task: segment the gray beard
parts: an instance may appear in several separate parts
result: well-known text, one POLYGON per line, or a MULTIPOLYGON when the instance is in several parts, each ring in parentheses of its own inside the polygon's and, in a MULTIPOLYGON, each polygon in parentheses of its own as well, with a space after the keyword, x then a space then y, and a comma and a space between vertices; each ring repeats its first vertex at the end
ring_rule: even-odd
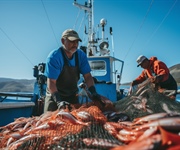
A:
POLYGON ((65 49, 64 45, 63 48, 65 51, 72 53, 70 54, 74 54, 77 50, 73 52, 71 50, 65 49))

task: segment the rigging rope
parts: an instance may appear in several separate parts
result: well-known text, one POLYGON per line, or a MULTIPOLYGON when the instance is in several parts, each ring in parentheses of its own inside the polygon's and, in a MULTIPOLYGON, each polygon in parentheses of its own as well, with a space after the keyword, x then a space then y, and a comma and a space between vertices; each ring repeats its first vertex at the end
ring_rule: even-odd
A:
POLYGON ((78 31, 79 32, 82 26, 82 24, 84 20, 86 14, 84 14, 84 16, 81 21, 78 31))
POLYGON ((139 28, 139 29, 136 34, 135 38, 130 46, 130 47, 124 58, 124 60, 125 60, 131 49, 138 36, 138 34, 140 31, 145 21, 145 20, 147 17, 149 13, 152 6, 154 0, 152 0, 148 9, 145 16, 144 17, 142 22, 139 28))
POLYGON ((0 29, 9 40, 10 42, 11 40, 11 42, 22 55, 29 61, 32 66, 34 66, 34 65, 30 60, 20 49, 13 41, 5 32, 6 31, 2 31, 4 30, 0 27, 0 29))
MULTIPOLYGON (((146 41, 145 45, 147 45, 152 38, 158 30, 165 20, 172 10, 178 0, 176 0, 171 7, 163 19, 158 26, 151 35, 150 38, 146 41)), ((144 49, 143 47, 142 49, 144 49)))
MULTIPOLYGON (((4 30, 0 27, 0 29, 9 40, 10 42, 11 40, 11 42, 22 55, 29 61, 32 66, 34 66, 34 65, 31 61, 20 49, 10 37, 6 34, 4 30)), ((54 31, 52 27, 52 25, 48 16, 48 14, 45 8, 43 1, 41 0, 43 7, 45 11, 47 17, 52 30, 52 31, 58 45, 59 45, 58 42, 59 43, 55 35, 54 31)))
MULTIPOLYGON (((79 33, 82 26, 83 22, 86 22, 83 20, 87 19, 87 16, 86 11, 85 13, 81 20, 80 25, 77 31, 79 33)), ((75 29, 80 15, 81 9, 79 9, 76 19, 75 23, 74 24, 73 29, 75 29)), ((85 43, 89 41, 86 39, 86 41, 83 33, 83 41, 81 42, 85 43)))
POLYGON ((80 10, 79 8, 78 14, 76 18, 75 25, 74 23, 73 29, 75 29, 77 22, 80 14, 80 10))
POLYGON ((50 25, 52 31, 56 41, 59 47, 59 43, 57 39, 54 31, 50 20, 48 14, 44 5, 43 0, 41 0, 44 10, 46 14, 46 16, 50 25))
MULTIPOLYGON (((88 36, 85 35, 88 34, 89 30, 88 31, 86 30, 86 24, 84 23, 85 26, 85 29, 84 28, 83 41, 82 41, 82 46, 84 44, 84 45, 88 43, 88 36)), ((85 17, 84 20, 88 19, 88 15, 87 15, 86 12, 84 16, 85 17)), ((85 22, 85 21, 84 21, 85 22)))

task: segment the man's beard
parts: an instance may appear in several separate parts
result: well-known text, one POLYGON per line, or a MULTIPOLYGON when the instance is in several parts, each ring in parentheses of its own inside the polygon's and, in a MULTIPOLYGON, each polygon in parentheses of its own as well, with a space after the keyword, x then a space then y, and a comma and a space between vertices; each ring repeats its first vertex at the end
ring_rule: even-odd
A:
POLYGON ((73 54, 77 51, 77 47, 75 51, 69 50, 65 48, 64 49, 64 50, 71 53, 72 54, 73 54))

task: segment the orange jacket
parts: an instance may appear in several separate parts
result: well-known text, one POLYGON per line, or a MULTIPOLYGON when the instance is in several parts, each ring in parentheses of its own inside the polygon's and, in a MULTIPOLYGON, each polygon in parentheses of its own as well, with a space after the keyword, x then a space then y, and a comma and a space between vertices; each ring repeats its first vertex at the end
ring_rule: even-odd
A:
POLYGON ((169 70, 166 65, 166 64, 161 61, 158 60, 157 57, 152 57, 148 60, 150 60, 150 64, 148 68, 149 69, 144 69, 141 74, 140 76, 135 79, 136 84, 142 83, 144 81, 148 78, 150 78, 154 76, 161 76, 160 82, 162 82, 166 81, 169 77, 169 70))

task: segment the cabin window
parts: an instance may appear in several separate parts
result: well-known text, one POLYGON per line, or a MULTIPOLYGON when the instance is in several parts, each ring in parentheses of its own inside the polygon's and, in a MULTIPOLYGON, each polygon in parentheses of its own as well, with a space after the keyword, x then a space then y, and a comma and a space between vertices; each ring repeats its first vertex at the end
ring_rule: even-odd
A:
POLYGON ((106 62, 104 61, 99 61, 95 60, 97 61, 89 61, 90 66, 92 71, 91 72, 92 76, 104 76, 107 72, 106 66, 106 62))

